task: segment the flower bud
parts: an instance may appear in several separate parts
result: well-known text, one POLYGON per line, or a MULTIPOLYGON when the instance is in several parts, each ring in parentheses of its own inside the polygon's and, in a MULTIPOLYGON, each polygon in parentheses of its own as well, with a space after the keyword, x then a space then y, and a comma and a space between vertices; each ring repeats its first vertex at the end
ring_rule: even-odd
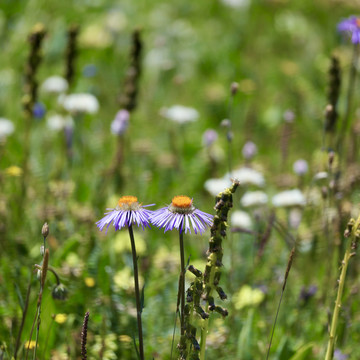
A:
POLYGON ((42 228, 42 235, 44 238, 48 238, 47 237, 49 234, 49 227, 47 223, 48 222, 45 222, 42 228))

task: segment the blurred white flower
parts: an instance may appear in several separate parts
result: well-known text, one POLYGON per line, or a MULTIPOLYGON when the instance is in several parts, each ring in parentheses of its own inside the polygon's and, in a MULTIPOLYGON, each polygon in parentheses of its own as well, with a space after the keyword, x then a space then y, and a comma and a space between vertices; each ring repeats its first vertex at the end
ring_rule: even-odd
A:
POLYGON ((315 175, 313 179, 316 181, 326 180, 328 177, 328 173, 324 171, 323 172, 319 172, 315 175))
POLYGON ((66 79, 60 76, 51 76, 44 81, 41 86, 41 90, 46 93, 55 94, 60 94, 66 92, 68 89, 68 84, 66 79))
POLYGON ((289 224, 291 228, 296 229, 298 228, 301 222, 302 218, 302 210, 297 207, 296 207, 292 209, 291 208, 289 215, 289 224))
POLYGON ((251 218, 248 213, 247 213, 243 211, 237 210, 238 211, 234 211, 231 216, 231 225, 235 227, 238 227, 247 229, 251 229, 252 227, 252 222, 251 218))
POLYGON ((10 135, 14 132, 15 128, 13 123, 11 120, 4 118, 0 118, 0 140, 4 139, 9 135, 10 135))
POLYGON ((175 105, 169 108, 165 108, 160 111, 161 115, 170 120, 181 124, 184 123, 196 121, 198 119, 199 115, 198 111, 193 108, 187 107, 180 105, 175 105))
POLYGON ((112 9, 107 15, 106 18, 105 22, 108 29, 114 33, 117 33, 125 29, 128 24, 128 21, 126 16, 125 13, 119 10, 112 9))
POLYGON ((66 127, 73 127, 73 120, 71 116, 65 116, 58 114, 53 114, 47 118, 47 125, 50 130, 54 131, 58 131, 62 130, 66 127))
POLYGON ((230 179, 221 178, 219 179, 209 179, 205 182, 204 187, 212 196, 216 196, 230 186, 231 186, 232 182, 231 183, 230 179))
POLYGON ((250 1, 251 0, 222 0, 222 3, 230 7, 237 8, 247 7, 249 5, 250 1))
POLYGON ((242 167, 242 168, 235 170, 230 175, 229 173, 224 176, 227 178, 233 178, 239 181, 240 182, 240 186, 243 185, 255 185, 261 187, 265 184, 265 181, 263 175, 259 172, 251 168, 246 167, 242 167))
POLYGON ((254 191, 250 192, 246 192, 241 199, 240 202, 243 207, 255 207, 264 205, 268 203, 268 195, 262 191, 254 191))
POLYGON ((306 204, 306 200, 302 192, 298 189, 294 189, 292 190, 288 190, 281 192, 272 197, 272 202, 275 207, 284 207, 299 206, 303 206, 306 204))
POLYGON ((86 93, 80 93, 76 94, 72 94, 67 96, 62 100, 62 104, 65 109, 69 112, 73 114, 84 113, 94 114, 98 112, 99 108, 99 103, 97 99, 94 95, 86 93))

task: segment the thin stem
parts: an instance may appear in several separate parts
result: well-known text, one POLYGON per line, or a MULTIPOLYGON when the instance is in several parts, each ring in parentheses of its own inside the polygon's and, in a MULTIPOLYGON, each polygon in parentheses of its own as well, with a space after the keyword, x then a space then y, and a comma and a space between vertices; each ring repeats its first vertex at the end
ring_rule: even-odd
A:
POLYGON ((180 252, 181 268, 180 276, 179 291, 181 295, 180 298, 180 314, 181 332, 181 336, 183 336, 185 332, 184 322, 184 318, 185 296, 185 261, 184 252, 183 233, 181 228, 179 231, 180 252))
POLYGON ((16 342, 14 353, 14 359, 16 360, 21 338, 21 336, 23 329, 26 317, 29 304, 29 300, 30 296, 32 282, 33 276, 33 272, 31 271, 30 275, 30 279, 27 291, 25 303, 23 311, 23 314, 19 330, 17 337, 16 342))
POLYGON ((349 238, 347 247, 342 264, 341 272, 339 281, 339 285, 332 319, 329 338, 325 359, 326 360, 331 360, 333 357, 334 348, 336 332, 337 328, 338 320, 341 307, 341 303, 345 282, 346 273, 348 268, 349 260, 352 256, 351 251, 351 246, 352 242, 349 238))
POLYGON ((131 244, 133 261, 134 277, 135 289, 135 293, 137 312, 137 322, 138 328, 139 344, 140 360, 144 360, 143 338, 142 325, 141 314, 142 312, 140 298, 140 293, 139 286, 138 273, 137 258, 135 242, 133 232, 132 226, 131 223, 128 227, 131 244))
POLYGON ((346 133, 348 129, 350 121, 350 115, 353 95, 355 86, 355 82, 357 69, 357 65, 359 54, 359 46, 356 44, 354 44, 353 52, 350 70, 349 75, 348 89, 347 93, 346 102, 345 112, 337 142, 337 149, 340 157, 341 156, 343 144, 345 139, 346 133))
POLYGON ((290 253, 284 278, 283 283, 281 294, 278 305, 271 334, 268 348, 266 358, 266 360, 270 359, 269 358, 270 352, 273 338, 278 317, 283 297, 287 282, 288 277, 293 261, 295 254, 295 246, 291 251, 290 253))

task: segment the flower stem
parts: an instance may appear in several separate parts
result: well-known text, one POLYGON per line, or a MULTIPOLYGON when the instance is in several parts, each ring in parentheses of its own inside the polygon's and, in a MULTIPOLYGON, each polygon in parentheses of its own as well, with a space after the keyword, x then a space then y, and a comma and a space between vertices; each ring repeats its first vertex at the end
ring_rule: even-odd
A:
POLYGON ((342 304, 341 303, 345 282, 346 273, 348 268, 349 260, 353 255, 351 252, 351 249, 353 241, 351 239, 347 239, 348 243, 342 264, 340 276, 338 289, 331 325, 329 339, 326 353, 325 360, 331 360, 333 357, 334 348, 336 332, 337 328, 339 315, 342 304))
POLYGON ((200 360, 205 360, 205 352, 206 340, 208 329, 208 319, 204 319, 202 322, 201 332, 200 349, 200 360))
POLYGON ((185 263, 184 250, 183 233, 181 229, 179 231, 180 254, 181 264, 180 281, 179 285, 180 297, 180 314, 181 332, 181 336, 183 336, 185 332, 184 323, 184 317, 185 295, 185 263))
POLYGON ((141 307, 140 296, 139 284, 138 275, 137 258, 135 242, 133 232, 132 226, 131 223, 128 227, 131 244, 132 250, 133 263, 134 273, 135 293, 137 312, 138 335, 139 339, 139 344, 140 360, 144 360, 143 340, 142 325, 141 315, 142 311, 141 307))

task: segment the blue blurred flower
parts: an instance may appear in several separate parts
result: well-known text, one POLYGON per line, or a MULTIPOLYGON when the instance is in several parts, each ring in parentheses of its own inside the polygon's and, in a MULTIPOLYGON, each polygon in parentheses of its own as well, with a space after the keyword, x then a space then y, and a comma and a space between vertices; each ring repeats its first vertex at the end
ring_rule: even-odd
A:
POLYGON ((46 109, 43 103, 38 102, 34 104, 33 111, 33 116, 37 119, 42 119, 44 116, 46 112, 46 109))
POLYGON ((155 204, 146 205, 142 205, 142 203, 139 203, 137 197, 133 196, 124 196, 119 199, 118 204, 115 209, 106 209, 108 210, 112 210, 104 214, 107 215, 96 223, 97 227, 102 231, 107 224, 107 230, 112 222, 116 231, 126 226, 129 226, 136 223, 138 227, 141 225, 144 231, 145 226, 150 228, 150 218, 152 211, 144 209, 146 207, 152 206, 155 204))
POLYGON ((296 174, 300 176, 305 175, 308 171, 308 165, 307 161, 303 159, 298 159, 300 160, 295 161, 293 165, 293 170, 295 173, 296 174))
POLYGON ((347 355, 341 352, 340 349, 335 349, 334 354, 334 360, 347 360, 349 356, 350 355, 347 355))
POLYGON ((111 132, 116 135, 121 135, 127 130, 129 123, 130 114, 129 111, 125 110, 121 110, 119 111, 118 111, 115 117, 115 118, 111 124, 111 132))
POLYGON ((202 141, 203 145, 207 147, 209 147, 216 141, 218 137, 218 133, 213 129, 207 129, 203 134, 202 141))
POLYGON ((92 64, 87 64, 89 65, 85 65, 83 69, 83 76, 89 78, 94 77, 97 73, 97 69, 96 65, 92 64))
POLYGON ((338 31, 343 32, 345 32, 351 34, 351 40, 353 44, 359 44, 360 42, 360 18, 355 16, 351 16, 351 17, 340 22, 337 27, 338 31))
POLYGON ((201 234, 205 232, 206 228, 211 226, 213 221, 213 216, 197 209, 193 205, 193 200, 186 196, 180 195, 182 196, 176 196, 172 199, 172 203, 168 206, 155 211, 151 217, 151 223, 159 228, 165 228, 165 232, 169 230, 177 229, 181 232, 183 232, 185 227, 185 233, 191 233, 191 229, 190 224, 191 224, 196 234, 199 233, 201 234))
POLYGON ((252 159, 257 153, 257 147, 255 143, 251 141, 247 141, 244 145, 242 149, 242 153, 245 159, 248 160, 252 159))

